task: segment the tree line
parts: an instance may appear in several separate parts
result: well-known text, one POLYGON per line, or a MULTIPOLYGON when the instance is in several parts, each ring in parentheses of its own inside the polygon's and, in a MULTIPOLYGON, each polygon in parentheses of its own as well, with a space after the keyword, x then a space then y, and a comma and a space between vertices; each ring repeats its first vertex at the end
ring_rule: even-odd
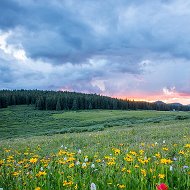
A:
POLYGON ((16 105, 35 105, 35 108, 39 110, 78 110, 101 109, 124 110, 153 110, 166 111, 173 110, 186 111, 190 111, 190 106, 177 105, 173 104, 157 103, 153 103, 140 101, 136 101, 126 100, 115 98, 94 94, 89 94, 73 92, 63 91, 65 92, 59 91, 53 91, 31 90, 0 90, 0 108, 5 108, 9 106, 16 105))

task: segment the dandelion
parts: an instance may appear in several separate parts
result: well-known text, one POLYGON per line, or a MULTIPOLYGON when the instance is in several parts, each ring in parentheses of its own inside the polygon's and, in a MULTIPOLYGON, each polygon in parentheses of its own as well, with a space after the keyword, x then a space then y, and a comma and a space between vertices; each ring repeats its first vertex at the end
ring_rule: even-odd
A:
POLYGON ((162 183, 159 185, 157 185, 157 190, 168 190, 168 186, 166 184, 162 183))
POLYGON ((96 190, 96 186, 95 183, 91 183, 90 188, 90 190, 96 190))

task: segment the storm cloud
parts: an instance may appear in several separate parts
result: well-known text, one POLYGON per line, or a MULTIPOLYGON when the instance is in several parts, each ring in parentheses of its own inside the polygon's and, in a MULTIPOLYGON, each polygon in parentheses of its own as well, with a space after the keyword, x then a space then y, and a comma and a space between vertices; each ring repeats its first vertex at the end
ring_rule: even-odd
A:
POLYGON ((152 1, 144 0, 131 0, 127 1, 121 0, 107 0, 103 1, 97 0, 53 0, 48 2, 44 0, 37 1, 35 0, 1 0, 0 5, 0 89, 37 89, 67 90, 91 93, 97 93, 116 97, 142 99, 150 100, 161 99, 167 101, 179 101, 185 103, 190 103, 190 34, 190 2, 183 0, 169 0, 165 1, 161 0, 152 1), (166 93, 171 91, 174 93, 166 93))

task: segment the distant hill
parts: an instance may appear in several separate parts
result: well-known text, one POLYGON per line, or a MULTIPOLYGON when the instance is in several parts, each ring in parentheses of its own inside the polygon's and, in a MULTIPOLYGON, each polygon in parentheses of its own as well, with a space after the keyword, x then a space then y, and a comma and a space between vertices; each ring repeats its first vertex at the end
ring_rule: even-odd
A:
POLYGON ((167 104, 161 101, 157 101, 153 103, 158 104, 167 104))

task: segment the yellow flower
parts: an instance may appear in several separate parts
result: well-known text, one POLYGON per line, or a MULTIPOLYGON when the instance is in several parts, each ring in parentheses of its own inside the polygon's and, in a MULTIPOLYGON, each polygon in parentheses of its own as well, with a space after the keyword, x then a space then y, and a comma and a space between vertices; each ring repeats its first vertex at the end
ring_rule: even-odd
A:
POLYGON ((160 163, 163 164, 171 164, 173 161, 172 160, 163 158, 163 159, 160 160, 160 163))
POLYGON ((161 156, 159 152, 154 155, 158 158, 161 158, 161 156))
POLYGON ((44 171, 39 171, 36 175, 36 177, 44 176, 48 174, 44 171))
POLYGON ((16 177, 19 175, 19 172, 13 172, 13 174, 12 175, 16 177))
POLYGON ((115 161, 111 161, 106 164, 110 165, 115 165, 116 164, 115 161))
POLYGON ((166 151, 170 150, 166 147, 163 147, 162 150, 166 151))
POLYGON ((126 187, 125 185, 121 184, 117 184, 118 188, 123 189, 126 187))
POLYGON ((31 164, 32 162, 33 164, 37 162, 39 160, 36 158, 32 158, 29 160, 31 164))
POLYGON ((139 150, 140 155, 143 155, 144 154, 144 150, 139 150))
POLYGON ((97 159, 96 162, 99 163, 102 161, 99 159, 97 159))
POLYGON ((124 167, 120 170, 123 172, 127 171, 126 170, 126 168, 124 167))
POLYGON ((186 144, 185 147, 186 148, 190 148, 190 144, 186 144))
POLYGON ((165 174, 160 174, 157 176, 161 179, 164 179, 165 178, 165 174))
POLYGON ((71 181, 66 181, 66 179, 63 183, 63 186, 72 186, 73 184, 73 182, 71 181))
POLYGON ((78 189, 78 185, 77 183, 74 187, 74 189, 78 189))
POLYGON ((115 155, 119 155, 121 152, 121 150, 116 148, 111 149, 113 150, 115 155))
POLYGON ((186 153, 184 151, 180 150, 179 153, 180 154, 184 155, 186 153))
POLYGON ((132 170, 127 170, 127 174, 128 172, 130 175, 131 171, 132 170))
POLYGON ((141 169, 141 173, 145 178, 146 174, 147 174, 145 169, 141 169))
POLYGON ((41 190, 41 188, 40 187, 36 187, 35 190, 41 190))
POLYGON ((4 163, 4 160, 0 160, 0 165, 1 167, 4 163))
POLYGON ((69 169, 70 168, 74 167, 74 163, 72 163, 69 165, 69 169))
POLYGON ((136 164, 134 167, 137 168, 139 168, 139 165, 136 164))

